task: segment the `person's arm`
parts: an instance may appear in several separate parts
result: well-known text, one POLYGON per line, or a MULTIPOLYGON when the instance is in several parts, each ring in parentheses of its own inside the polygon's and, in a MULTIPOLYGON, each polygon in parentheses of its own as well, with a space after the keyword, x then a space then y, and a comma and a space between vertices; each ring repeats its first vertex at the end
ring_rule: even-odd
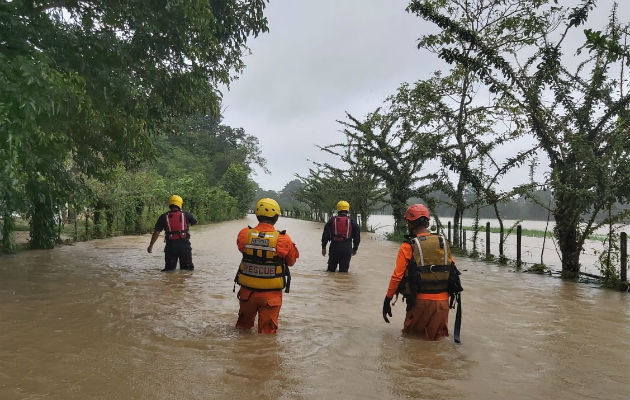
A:
POLYGON ((158 219, 154 227, 154 231, 149 245, 147 249, 147 253, 152 253, 152 249, 154 244, 157 240, 160 234, 160 233, 164 228, 164 220, 165 216, 163 213, 158 219))
POLYGON ((285 260, 286 264, 289 266, 293 266, 299 256, 299 252, 296 246, 292 241, 288 234, 285 233, 279 236, 277 246, 277 255, 285 260))
POLYGON ((353 251, 353 255, 356 255, 359 246, 360 240, 360 229, 357 223, 353 220, 351 220, 352 222, 352 231, 353 251))
POLYGON ((147 249, 148 254, 149 253, 152 253, 152 249, 154 244, 157 240, 160 234, 160 231, 156 230, 155 230, 152 235, 150 243, 147 249))
POLYGON ((326 256, 326 248, 327 244, 331 239, 332 219, 330 219, 325 225, 323 231, 321 240, 322 248, 322 256, 326 256))
POLYGON ((395 294, 399 284, 402 279, 409 261, 413 255, 411 246, 407 243, 403 243, 399 249, 397 257, 394 271, 391 277, 387 292, 386 297, 393 298, 394 294, 395 294))
POLYGON ((399 249, 394 272, 391 277, 387 293, 384 299, 382 313, 385 323, 390 323, 388 316, 392 318, 391 301, 402 279, 408 263, 413 255, 411 246, 407 243, 403 243, 399 249))
POLYGON ((245 247, 247 240, 247 233, 248 235, 249 228, 242 228, 237 237, 237 246, 240 252, 245 252, 245 247))
POLYGON ((190 226, 198 224, 198 222, 192 214, 188 212, 185 212, 187 220, 187 221, 190 226))

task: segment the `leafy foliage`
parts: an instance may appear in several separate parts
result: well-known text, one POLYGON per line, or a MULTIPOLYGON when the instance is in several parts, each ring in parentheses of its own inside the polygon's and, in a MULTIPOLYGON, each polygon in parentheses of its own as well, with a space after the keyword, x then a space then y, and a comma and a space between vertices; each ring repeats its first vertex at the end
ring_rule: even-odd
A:
MULTIPOLYGON (((57 228, 65 204, 86 203, 83 194, 88 179, 108 180, 122 167, 132 170, 155 156, 153 138, 177 131, 183 120, 198 113, 218 116, 220 97, 217 85, 229 83, 244 65, 241 59, 245 51, 247 38, 267 30, 264 0, 165 1, 151 2, 136 0, 116 1, 68 1, 34 2, 18 0, 0 3, 0 138, 0 201, 3 207, 3 249, 11 251, 11 220, 15 212, 26 214, 31 224, 31 247, 52 247, 59 236, 57 228)), ((218 179, 229 166, 228 164, 214 175, 218 179)))
MULTIPOLYGON (((470 53, 465 52, 453 45, 442 44, 438 55, 450 64, 469 67, 481 79, 491 92, 515 105, 527 118, 527 123, 538 143, 549 159, 551 172, 549 183, 554 192, 553 212, 556 222, 555 233, 561 252, 564 278, 577 278, 580 269, 579 258, 586 237, 602 224, 623 219, 628 213, 622 212, 596 223, 598 215, 612 202, 628 202, 627 186, 630 158, 628 119, 630 94, 623 92, 625 78, 622 67, 620 80, 616 79, 615 66, 630 66, 630 55, 626 44, 621 42, 622 36, 627 35, 628 27, 620 24, 613 9, 608 26, 601 32, 586 31, 585 44, 573 52, 565 42, 566 36, 587 21, 595 1, 585 1, 575 8, 558 6, 554 3, 532 1, 507 29, 518 35, 528 31, 530 40, 523 51, 517 52, 512 49, 497 49, 494 45, 495 38, 475 28, 468 27, 461 18, 452 18, 446 3, 417 0, 410 3, 409 10, 449 32, 457 40, 469 45, 470 53)), ((507 8, 519 2, 486 2, 479 0, 475 3, 507 8)))

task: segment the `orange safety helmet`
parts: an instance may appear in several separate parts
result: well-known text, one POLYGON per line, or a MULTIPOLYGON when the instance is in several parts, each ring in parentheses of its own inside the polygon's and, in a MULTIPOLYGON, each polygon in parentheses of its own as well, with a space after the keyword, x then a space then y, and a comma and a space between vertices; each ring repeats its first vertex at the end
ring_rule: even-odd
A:
POLYGON ((409 221, 413 221, 421 217, 424 217, 430 220, 430 216, 428 208, 422 204, 414 204, 409 206, 405 213, 405 220, 409 221))

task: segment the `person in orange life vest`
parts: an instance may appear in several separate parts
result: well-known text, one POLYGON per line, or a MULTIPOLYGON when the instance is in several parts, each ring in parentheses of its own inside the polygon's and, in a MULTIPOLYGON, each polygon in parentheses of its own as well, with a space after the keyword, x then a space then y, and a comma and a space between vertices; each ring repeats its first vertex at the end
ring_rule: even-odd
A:
POLYGON ((324 228, 321 241, 322 245, 322 255, 326 257, 326 247, 328 242, 331 242, 329 250, 329 254, 327 271, 334 273, 339 265, 339 272, 348 272, 351 257, 357 253, 360 241, 360 230, 356 222, 349 215, 350 206, 348 202, 342 200, 337 203, 337 215, 331 218, 326 224, 324 228))
POLYGON ((182 210, 183 200, 179 195, 172 195, 169 199, 169 211, 161 215, 158 219, 155 225, 153 234, 147 250, 150 254, 154 244, 158 238, 161 231, 165 229, 165 240, 166 244, 164 249, 165 255, 165 268, 161 271, 170 271, 175 269, 179 258, 180 270, 193 270, 192 251, 190 241, 189 226, 197 224, 197 220, 189 213, 182 210))
POLYGON ((257 201, 255 213, 259 223, 256 227, 243 228, 239 233, 237 239, 237 246, 242 255, 242 260, 235 278, 235 284, 241 285, 238 295, 240 308, 236 328, 248 330, 254 326, 255 318, 258 313, 258 333, 273 334, 277 331, 279 314, 282 303, 282 292, 283 288, 288 293, 290 285, 290 277, 289 266, 293 266, 299 256, 298 249, 285 231, 277 231, 274 226, 280 216, 280 207, 274 199, 264 198, 257 201))
POLYGON ((391 301, 394 295, 399 291, 406 294, 407 310, 403 328, 403 333, 416 333, 428 340, 437 340, 448 335, 449 294, 451 290, 451 280, 456 279, 458 288, 456 292, 461 291, 461 286, 448 241, 441 236, 432 234, 428 231, 429 223, 429 211, 423 204, 414 204, 407 209, 405 216, 410 234, 407 241, 401 244, 397 257, 394 271, 391 277, 383 306, 383 318, 389 324, 387 316, 391 317, 391 301), (398 287, 405 284, 406 288, 398 287), (417 276, 416 281, 411 276, 417 276), (401 283, 404 276, 405 282, 401 283))

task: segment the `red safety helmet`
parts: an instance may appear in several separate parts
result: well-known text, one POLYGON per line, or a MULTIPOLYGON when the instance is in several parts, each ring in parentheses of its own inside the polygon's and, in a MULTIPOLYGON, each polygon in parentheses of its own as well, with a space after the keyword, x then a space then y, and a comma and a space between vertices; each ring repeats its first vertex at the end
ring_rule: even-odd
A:
POLYGON ((430 220, 430 216, 428 208, 422 204, 414 204, 409 206, 405 213, 405 220, 409 221, 413 221, 421 217, 424 217, 430 220))

